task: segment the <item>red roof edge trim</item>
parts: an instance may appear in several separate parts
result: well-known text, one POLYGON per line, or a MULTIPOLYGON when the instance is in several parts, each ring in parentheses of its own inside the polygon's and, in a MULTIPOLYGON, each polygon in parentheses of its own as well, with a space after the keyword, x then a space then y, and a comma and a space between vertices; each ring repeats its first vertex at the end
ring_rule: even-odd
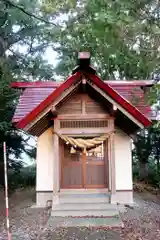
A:
POLYGON ((127 81, 119 80, 105 80, 104 82, 107 84, 109 84, 117 86, 117 85, 124 86, 126 85, 127 87, 127 85, 132 86, 139 86, 139 87, 143 86, 146 87, 144 86, 148 87, 146 86, 151 87, 154 83, 154 81, 152 80, 125 80, 127 81))
POLYGON ((97 75, 87 74, 86 74, 98 87, 104 91, 113 99, 118 103, 126 110, 136 119, 144 125, 144 127, 147 127, 153 123, 147 118, 135 107, 129 102, 125 99, 109 85, 103 82, 97 75))
POLYGON ((59 86, 62 82, 47 81, 41 82, 43 81, 39 81, 35 82, 14 82, 10 84, 10 87, 13 88, 37 88, 35 87, 41 88, 46 87, 44 88, 49 88, 54 87, 52 88, 59 86))
POLYGON ((75 74, 71 76, 57 88, 43 101, 35 108, 26 116, 21 120, 17 123, 16 127, 21 128, 23 128, 32 121, 35 117, 55 100, 59 95, 73 84, 77 80, 78 80, 81 75, 81 73, 80 72, 76 72, 75 74))

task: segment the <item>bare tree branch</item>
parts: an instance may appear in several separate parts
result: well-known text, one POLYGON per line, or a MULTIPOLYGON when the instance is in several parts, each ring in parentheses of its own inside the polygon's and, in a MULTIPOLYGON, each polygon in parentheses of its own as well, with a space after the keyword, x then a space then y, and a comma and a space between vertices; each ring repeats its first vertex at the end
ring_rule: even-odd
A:
POLYGON ((27 11, 22 7, 15 4, 11 1, 9 0, 1 0, 5 3, 8 4, 13 7, 18 9, 25 14, 40 21, 45 23, 48 24, 52 25, 57 26, 55 23, 48 21, 43 18, 37 16, 27 11))

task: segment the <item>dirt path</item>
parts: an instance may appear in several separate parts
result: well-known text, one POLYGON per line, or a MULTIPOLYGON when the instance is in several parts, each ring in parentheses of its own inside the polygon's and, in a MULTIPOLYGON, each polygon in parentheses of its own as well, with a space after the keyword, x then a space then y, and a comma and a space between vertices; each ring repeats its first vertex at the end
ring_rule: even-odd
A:
MULTIPOLYGON (((114 229, 114 231, 104 230, 95 230, 87 228, 81 228, 57 229, 56 231, 50 227, 44 230, 42 234, 41 231, 47 220, 49 215, 49 211, 45 210, 35 209, 31 209, 30 206, 34 204, 35 193, 34 190, 24 190, 16 193, 11 197, 10 202, 10 215, 12 230, 18 234, 18 238, 14 239, 32 240, 36 240, 38 235, 41 233, 40 240, 56 240, 60 239, 65 240, 77 240, 84 239, 88 240, 91 239, 93 240, 112 239, 112 240, 121 238, 127 240, 156 240, 160 239, 160 202, 158 198, 153 195, 148 193, 142 194, 135 194, 135 201, 136 205, 134 209, 128 208, 126 213, 121 214, 122 219, 124 223, 124 229, 114 229)), ((3 193, 0 193, 0 240, 6 240, 5 221, 5 212, 4 197, 3 193)))

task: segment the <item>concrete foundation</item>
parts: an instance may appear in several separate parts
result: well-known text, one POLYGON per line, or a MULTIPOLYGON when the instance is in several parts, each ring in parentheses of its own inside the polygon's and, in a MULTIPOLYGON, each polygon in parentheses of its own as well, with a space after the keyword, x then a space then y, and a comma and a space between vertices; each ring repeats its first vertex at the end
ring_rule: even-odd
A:
MULTIPOLYGON (((63 199, 61 193, 60 196, 53 196, 53 192, 52 191, 48 192, 42 192, 42 191, 36 193, 36 206, 39 207, 45 207, 51 204, 51 201, 54 205, 56 204, 69 202, 70 203, 75 203, 80 202, 83 200, 84 203, 86 203, 90 202, 90 197, 87 196, 89 193, 85 195, 83 191, 83 198, 77 197, 77 192, 75 191, 74 193, 70 194, 63 195, 63 199), (71 196, 72 194, 72 198, 71 196)), ((127 204, 132 205, 134 204, 133 199, 133 192, 131 191, 117 191, 115 195, 111 195, 110 198, 110 203, 113 204, 118 204, 116 203, 123 204, 127 204)), ((96 203, 105 203, 103 202, 109 203, 108 196, 102 198, 102 193, 97 193, 96 199, 94 196, 96 194, 90 193, 92 195, 92 201, 93 203, 94 198, 96 203), (97 196, 99 195, 100 197, 97 196)))
POLYGON ((133 205, 133 191, 119 191, 121 192, 116 192, 116 194, 112 195, 111 196, 111 204, 115 204, 117 203, 122 204, 126 204, 133 205))
POLYGON ((50 192, 37 192, 36 195, 36 206, 39 207, 47 207, 49 204, 49 202, 52 202, 53 197, 53 193, 52 191, 50 192))

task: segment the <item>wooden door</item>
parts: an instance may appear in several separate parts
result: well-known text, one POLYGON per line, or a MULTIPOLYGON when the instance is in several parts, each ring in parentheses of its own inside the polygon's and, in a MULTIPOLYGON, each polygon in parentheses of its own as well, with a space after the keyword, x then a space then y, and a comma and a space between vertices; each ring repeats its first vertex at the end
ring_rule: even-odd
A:
POLYGON ((86 153, 86 159, 84 156, 84 160, 85 168, 84 166, 85 176, 85 180, 84 187, 87 188, 105 188, 106 186, 106 181, 107 177, 105 175, 105 166, 104 147, 104 143, 99 146, 93 149, 92 149, 86 153))
POLYGON ((71 147, 68 145, 64 144, 63 147, 63 152, 61 149, 62 162, 61 183, 61 187, 64 188, 105 188, 106 186, 106 181, 107 177, 105 175, 105 165, 104 148, 104 144, 100 145, 100 146, 89 151, 85 154, 80 151, 76 151, 76 153, 71 153, 71 147))
POLYGON ((69 145, 63 144, 63 150, 61 147, 61 160, 62 158, 61 165, 62 169, 61 174, 61 187, 64 188, 83 188, 83 183, 82 178, 83 180, 82 173, 83 175, 82 168, 82 160, 81 153, 80 151, 76 151, 76 153, 71 153, 71 148, 69 145))

